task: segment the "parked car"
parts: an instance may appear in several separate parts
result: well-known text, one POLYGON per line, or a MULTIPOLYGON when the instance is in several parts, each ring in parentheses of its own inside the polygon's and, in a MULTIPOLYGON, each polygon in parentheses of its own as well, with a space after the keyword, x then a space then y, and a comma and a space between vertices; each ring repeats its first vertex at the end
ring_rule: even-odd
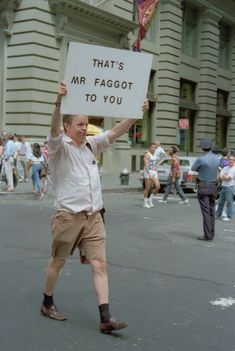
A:
MULTIPOLYGON (((196 193, 197 192, 197 188, 196 177, 198 173, 194 171, 191 171, 191 168, 195 161, 196 161, 197 157, 189 156, 179 156, 181 174, 180 179, 180 184, 183 189, 191 190, 191 191, 196 193)), ((163 191, 166 185, 170 170, 171 159, 170 157, 166 157, 159 162, 157 167, 159 180, 161 188, 163 191)), ((143 189, 144 187, 143 171, 140 171, 140 181, 143 182, 143 189)))

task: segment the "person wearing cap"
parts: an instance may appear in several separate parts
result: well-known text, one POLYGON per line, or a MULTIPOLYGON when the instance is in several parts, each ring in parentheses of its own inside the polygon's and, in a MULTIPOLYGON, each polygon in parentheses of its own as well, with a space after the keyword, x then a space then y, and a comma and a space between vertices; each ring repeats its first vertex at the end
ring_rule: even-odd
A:
POLYGON ((208 139, 203 139, 200 143, 201 148, 204 152, 201 156, 197 158, 191 169, 194 171, 198 172, 197 181, 198 179, 198 199, 202 214, 203 220, 203 226, 204 234, 202 237, 198 237, 198 240, 210 241, 213 240, 215 232, 215 203, 217 195, 216 181, 217 181, 219 166, 219 158, 211 152, 212 146, 212 141, 208 139))

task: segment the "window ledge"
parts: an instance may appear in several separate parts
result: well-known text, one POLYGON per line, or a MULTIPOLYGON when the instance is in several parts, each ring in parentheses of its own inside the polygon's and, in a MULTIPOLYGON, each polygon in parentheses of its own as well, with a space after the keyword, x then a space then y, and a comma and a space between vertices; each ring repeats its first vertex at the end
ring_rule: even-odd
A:
POLYGON ((126 35, 130 32, 137 28, 138 28, 138 24, 134 22, 127 20, 96 7, 87 4, 80 1, 74 0, 48 0, 50 7, 53 12, 58 15, 64 15, 70 18, 76 19, 78 21, 79 17, 88 22, 93 23, 94 26, 101 26, 106 28, 108 27, 109 31, 115 34, 120 35, 126 35))

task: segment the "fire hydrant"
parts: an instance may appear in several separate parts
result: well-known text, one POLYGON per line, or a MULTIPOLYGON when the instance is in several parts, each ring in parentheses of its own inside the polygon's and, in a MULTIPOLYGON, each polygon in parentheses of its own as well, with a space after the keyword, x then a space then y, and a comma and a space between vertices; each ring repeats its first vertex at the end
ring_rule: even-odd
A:
POLYGON ((120 174, 120 179, 121 185, 129 185, 129 170, 125 168, 123 169, 122 170, 120 174))

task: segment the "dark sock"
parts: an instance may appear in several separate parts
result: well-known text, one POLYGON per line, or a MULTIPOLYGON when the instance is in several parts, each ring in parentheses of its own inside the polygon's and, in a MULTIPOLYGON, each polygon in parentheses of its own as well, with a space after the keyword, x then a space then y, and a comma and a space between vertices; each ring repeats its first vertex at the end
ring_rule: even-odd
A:
POLYGON ((52 306, 54 303, 53 298, 53 294, 52 296, 46 295, 44 292, 44 296, 43 305, 48 306, 52 306))
POLYGON ((103 304, 99 305, 100 318, 101 322, 101 323, 106 322, 108 322, 111 317, 109 310, 109 304, 107 303, 108 304, 103 304))

